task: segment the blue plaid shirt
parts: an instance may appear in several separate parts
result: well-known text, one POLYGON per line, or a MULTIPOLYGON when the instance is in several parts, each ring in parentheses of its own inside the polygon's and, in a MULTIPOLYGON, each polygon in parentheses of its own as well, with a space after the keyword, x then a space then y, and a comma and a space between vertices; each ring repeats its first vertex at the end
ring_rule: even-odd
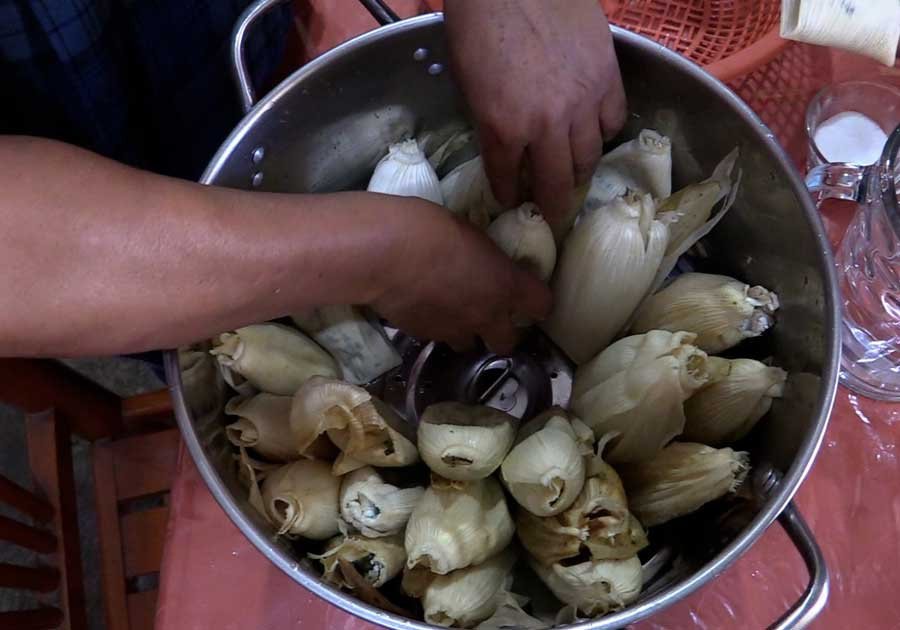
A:
MULTIPOLYGON (((63 140, 138 167, 190 179, 198 178, 213 153, 241 117, 228 63, 230 32, 249 0, 0 0, 0 77, 3 87, 0 103, 0 133, 33 135, 63 140)), ((289 7, 274 11, 249 35, 248 58, 257 85, 265 84, 280 62, 290 18, 289 7)))

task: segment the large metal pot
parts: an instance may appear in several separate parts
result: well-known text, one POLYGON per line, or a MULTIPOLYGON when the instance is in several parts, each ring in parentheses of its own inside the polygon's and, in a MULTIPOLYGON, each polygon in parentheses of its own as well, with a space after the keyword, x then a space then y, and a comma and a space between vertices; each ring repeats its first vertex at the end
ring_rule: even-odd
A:
MULTIPOLYGON (((747 550, 776 519, 788 531, 810 568, 811 582, 801 601, 778 622, 777 627, 803 627, 825 604, 828 582, 821 552, 790 500, 810 468, 825 430, 836 388, 839 360, 838 294, 829 247, 820 220, 803 183, 769 130, 737 96, 697 66, 651 41, 625 31, 613 29, 632 114, 626 135, 649 125, 673 138, 675 185, 701 180, 736 144, 740 147, 743 181, 734 210, 711 235, 710 248, 720 270, 776 290, 784 301, 777 327, 757 351, 792 372, 786 397, 755 432, 749 446, 757 472, 751 482, 759 497, 751 512, 716 525, 721 536, 687 543, 673 551, 682 555, 680 569, 667 570, 651 584, 639 601, 620 613, 572 627, 595 630, 619 628, 666 608, 711 581, 747 550)), ((245 14, 235 33, 236 74, 249 112, 213 158, 201 182, 212 185, 283 192, 332 191, 362 187, 387 144, 423 130, 441 130, 463 119, 464 106, 446 66, 447 49, 441 15, 431 15, 390 24, 346 42, 302 67, 256 104, 242 60, 242 42, 254 20, 278 0, 259 0, 245 14)), ((374 608, 321 582, 316 573, 301 566, 288 544, 274 538, 271 529, 249 504, 235 468, 219 411, 198 418, 190 410, 198 405, 186 396, 175 352, 169 352, 166 366, 178 419, 187 446, 208 486, 227 514, 259 550, 299 584, 352 614, 393 629, 430 627, 374 608)), ((389 11, 380 11, 383 23, 393 19, 389 11)))

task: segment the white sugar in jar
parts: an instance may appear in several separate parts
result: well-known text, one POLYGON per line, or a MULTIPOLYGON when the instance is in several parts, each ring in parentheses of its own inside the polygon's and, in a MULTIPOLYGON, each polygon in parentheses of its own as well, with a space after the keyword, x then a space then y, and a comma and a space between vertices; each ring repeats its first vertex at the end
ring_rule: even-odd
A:
POLYGON ((880 157, 888 137, 886 132, 874 121, 862 113, 855 111, 846 111, 835 115, 822 122, 815 131, 814 141, 822 155, 828 162, 867 165, 874 164, 880 157))

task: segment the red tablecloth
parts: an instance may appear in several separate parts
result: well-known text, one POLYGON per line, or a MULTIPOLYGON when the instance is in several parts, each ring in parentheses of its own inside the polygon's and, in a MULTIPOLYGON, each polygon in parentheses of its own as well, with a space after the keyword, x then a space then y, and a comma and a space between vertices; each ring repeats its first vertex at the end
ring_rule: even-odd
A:
MULTIPOLYGON (((796 499, 824 551, 833 582, 829 605, 817 621, 817 627, 839 630, 853 628, 882 630, 900 627, 900 569, 896 566, 900 555, 900 464, 895 446, 900 439, 900 405, 877 404, 841 390, 818 461, 796 499)), ((229 520, 208 491, 188 454, 182 449, 177 482, 173 489, 169 527, 157 615, 157 630, 283 630, 289 628, 308 630, 374 630, 375 626, 352 617, 305 591, 262 556, 229 520)), ((645 629, 704 628, 763 628, 783 613, 800 595, 807 582, 804 565, 781 529, 774 525, 753 548, 711 586, 637 627, 645 629)))
MULTIPOLYGON (((896 447, 900 437, 900 405, 878 404, 841 390, 816 466, 798 494, 797 501, 824 550, 833 583, 828 606, 816 626, 836 630, 900 628, 900 540, 900 464, 896 447)), ((171 513, 158 603, 157 630, 281 630, 286 628, 364 630, 375 627, 346 614, 305 591, 266 560, 237 530, 209 493, 187 453, 182 451, 171 499, 171 513)), ((642 624, 638 628, 762 628, 772 622, 800 597, 807 580, 804 565, 781 529, 774 525, 748 553, 714 583, 674 607, 642 624)), ((900 70, 881 68, 860 59, 802 45, 791 45, 781 57, 733 86, 756 109, 798 161, 804 154, 803 112, 807 102, 819 87, 841 80, 866 77, 900 84, 900 70)), ((306 55, 313 55, 373 26, 371 18, 348 0, 314 0, 304 3, 299 19, 306 55)), ((394 0, 392 4, 404 16, 439 6, 437 0, 394 0)), ((836 238, 847 220, 846 208, 825 217, 836 238)))

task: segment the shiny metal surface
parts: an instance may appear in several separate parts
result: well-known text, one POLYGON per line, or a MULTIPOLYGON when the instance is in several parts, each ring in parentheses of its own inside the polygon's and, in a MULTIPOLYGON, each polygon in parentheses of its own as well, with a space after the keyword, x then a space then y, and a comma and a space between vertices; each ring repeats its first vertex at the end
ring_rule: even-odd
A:
POLYGON ((246 8, 239 19, 232 36, 232 48, 231 52, 232 60, 231 67, 238 90, 242 106, 245 112, 249 111, 256 102, 256 92, 246 63, 245 50, 245 41, 257 20, 274 6, 288 0, 258 0, 246 8))
POLYGON ((791 502, 780 515, 778 520, 802 556, 810 576, 810 581, 801 598, 786 614, 770 627, 770 630, 798 630, 808 627, 825 607, 828 599, 830 582, 824 556, 816 541, 813 533, 802 517, 796 506, 791 502))
MULTIPOLYGON (((595 621, 569 626, 579 630, 610 630, 631 624, 690 594, 725 570, 783 513, 811 465, 822 438, 835 393, 839 359, 838 295, 831 256, 824 230, 804 186, 768 129, 738 97, 693 64, 647 39, 619 30, 614 31, 632 114, 625 137, 648 125, 672 137, 675 186, 703 179, 734 145, 740 146, 743 183, 734 209, 713 233, 708 245, 717 269, 778 291, 784 303, 774 333, 752 348, 757 355, 772 355, 776 362, 792 372, 786 396, 746 443, 755 462, 770 461, 784 475, 765 501, 731 535, 683 556, 682 573, 672 574, 626 610, 595 621)), ((465 109, 448 70, 434 76, 427 72, 432 63, 447 64, 447 51, 441 17, 433 14, 393 24, 354 39, 326 53, 292 75, 257 104, 221 147, 202 178, 203 183, 248 189, 257 170, 264 173, 261 190, 285 192, 315 192, 362 188, 388 143, 429 131, 436 143, 464 119, 465 109), (258 166, 249 158, 257 147, 265 147, 265 161, 258 166), (418 49, 428 49, 427 60, 415 59, 418 49)), ((349 612, 377 624, 396 629, 423 629, 429 626, 377 610, 322 583, 315 572, 301 565, 286 543, 275 538, 247 501, 237 477, 219 413, 193 417, 189 392, 184 392, 175 352, 165 357, 178 419, 188 447, 210 489, 227 514, 262 553, 304 587, 349 612)))
POLYGON ((568 359, 541 331, 533 330, 524 338, 511 356, 502 357, 485 350, 475 350, 465 353, 455 353, 442 344, 430 344, 424 348, 413 363, 406 385, 406 404, 402 411, 407 421, 416 425, 422 413, 430 404, 451 400, 472 404, 483 404, 503 411, 525 422, 551 406, 568 407, 574 376, 574 366, 568 359))
MULTIPOLYGON (((778 517, 779 524, 783 527, 803 559, 809 575, 809 583, 801 597, 790 610, 769 627, 770 630, 800 630, 809 626, 826 605, 828 599, 830 580, 823 553, 809 527, 792 501, 778 517)), ((751 480, 752 490, 757 499, 764 501, 778 488, 780 481, 780 474, 766 461, 754 467, 751 480)))
POLYGON ((862 167, 853 164, 837 163, 830 163, 815 167, 808 172, 806 179, 806 185, 818 203, 830 198, 859 202, 863 201, 866 177, 872 167, 862 167))

